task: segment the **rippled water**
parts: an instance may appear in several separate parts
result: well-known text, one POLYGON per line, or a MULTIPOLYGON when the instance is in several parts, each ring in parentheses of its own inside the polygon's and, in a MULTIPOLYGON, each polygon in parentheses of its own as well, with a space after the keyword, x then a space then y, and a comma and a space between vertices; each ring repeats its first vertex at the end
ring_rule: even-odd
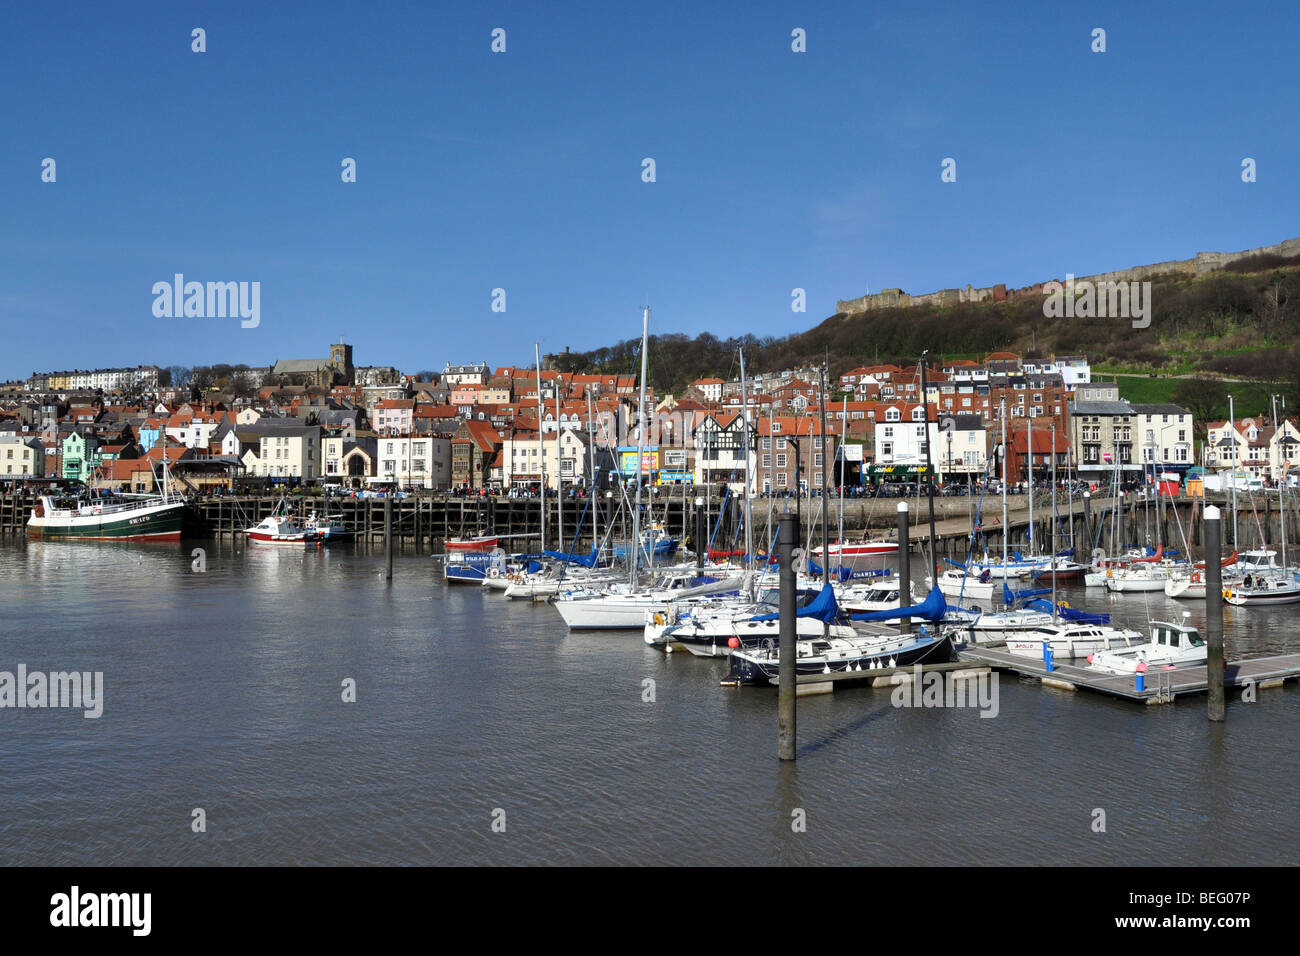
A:
MULTIPOLYGON (((1204 696, 1150 709, 1002 678, 998 719, 981 719, 975 710, 894 709, 886 690, 847 690, 799 701, 799 760, 794 767, 776 761, 776 692, 719 687, 726 663, 654 651, 632 632, 567 633, 554 609, 441 583, 436 560, 412 554, 398 556, 391 586, 383 579, 383 557, 346 547, 294 552, 205 541, 177 547, 48 542, 0 544, 0 670, 103 670, 106 690, 103 718, 87 721, 79 711, 0 710, 0 860, 9 864, 890 863, 1296 863, 1300 823, 1296 781, 1300 695, 1295 686, 1261 692, 1258 704, 1229 703, 1226 727, 1207 723, 1204 696), (208 572, 191 571, 191 546, 207 548, 208 572), (206 810, 207 833, 191 832, 191 810, 206 810), (357 680, 357 703, 340 700, 344 678, 357 680), (791 812, 805 810, 807 832, 792 832, 791 812), (1106 812, 1106 833, 1092 832, 1094 807, 1106 812), (642 701, 642 679, 655 680, 655 702, 642 701), (491 830, 497 808, 505 811, 505 833, 491 830)), ((1296 607, 1224 610, 1230 657, 1300 650, 1296 607)), ((1149 606, 1141 595, 1109 598, 1073 590, 1071 601, 1140 624, 1149 606)), ((1153 616, 1203 615, 1203 607, 1149 595, 1153 616)))

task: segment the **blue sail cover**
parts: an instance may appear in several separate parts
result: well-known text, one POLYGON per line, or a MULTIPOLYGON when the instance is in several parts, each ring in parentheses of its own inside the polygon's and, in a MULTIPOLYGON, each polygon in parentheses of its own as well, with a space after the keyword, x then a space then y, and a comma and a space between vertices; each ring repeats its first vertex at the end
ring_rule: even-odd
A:
POLYGON ((940 589, 934 586, 921 604, 899 609, 892 609, 870 612, 861 612, 850 615, 851 620, 869 622, 876 621, 886 621, 902 617, 915 618, 930 622, 942 621, 949 608, 940 589))
POLYGON ((594 567, 596 563, 596 552, 594 549, 589 555, 581 555, 574 553, 570 553, 548 550, 544 550, 544 555, 553 559, 581 565, 585 567, 594 567))
MULTIPOLYGON (((678 540, 670 538, 656 540, 650 548, 643 546, 640 550, 640 556, 643 560, 645 551, 649 550, 653 557, 666 557, 674 554, 678 546, 678 540)), ((616 558, 623 559, 630 558, 632 551, 626 543, 614 546, 613 553, 616 558)))
MULTIPOLYGON (((1058 606, 1055 613, 1059 618, 1069 621, 1088 624, 1104 625, 1110 623, 1110 615, 1103 613, 1093 613, 1062 606, 1058 606)), ((1037 599, 1029 602, 1025 605, 1029 609, 1052 613, 1053 608, 1050 600, 1037 599)))
MULTIPOLYGON (((886 568, 855 571, 851 568, 842 566, 832 569, 832 578, 842 583, 851 580, 857 580, 887 576, 893 572, 886 568)), ((808 564, 808 571, 811 576, 818 577, 824 573, 824 569, 809 559, 808 564)))
POLYGON ((1004 581, 1003 590, 1003 599, 1005 604, 1009 605, 1013 605, 1018 601, 1025 600, 1051 594, 1052 588, 1036 589, 1030 589, 1019 591, 1012 591, 1004 581))
MULTIPOLYGON (((832 585, 827 583, 809 604, 797 610, 796 614, 798 618, 814 618, 828 624, 833 622, 839 618, 841 614, 832 585)), ((779 612, 753 616, 750 621, 768 621, 779 620, 780 616, 779 612)))

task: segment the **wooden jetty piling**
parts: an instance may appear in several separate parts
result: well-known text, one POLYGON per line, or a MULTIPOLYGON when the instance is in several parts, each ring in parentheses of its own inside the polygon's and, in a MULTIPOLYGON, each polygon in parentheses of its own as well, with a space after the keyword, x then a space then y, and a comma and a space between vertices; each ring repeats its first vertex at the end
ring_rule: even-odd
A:
POLYGON ((796 519, 792 516, 783 516, 780 522, 778 539, 779 569, 779 676, 778 699, 778 758, 783 761, 796 760, 797 719, 796 704, 798 694, 796 673, 797 641, 796 575, 793 562, 793 555, 796 532, 796 519))
POLYGON ((386 496, 384 500, 384 536, 386 560, 386 580, 392 581, 393 555, 393 529, 392 525, 393 513, 392 505, 394 500, 390 497, 386 496))
POLYGON ((1212 505, 1205 509, 1204 531, 1206 563, 1205 578, 1206 582, 1208 714, 1209 721, 1220 722, 1225 720, 1224 680, 1223 595, 1221 568, 1221 523, 1219 509, 1212 505))

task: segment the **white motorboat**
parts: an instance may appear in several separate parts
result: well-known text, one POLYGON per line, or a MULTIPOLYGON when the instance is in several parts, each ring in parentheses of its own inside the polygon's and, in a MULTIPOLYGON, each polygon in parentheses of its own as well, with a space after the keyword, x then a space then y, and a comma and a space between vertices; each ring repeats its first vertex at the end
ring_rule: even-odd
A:
POLYGON ((1131 647, 1143 643, 1143 635, 1135 630, 1107 625, 1076 623, 1059 621, 1053 624, 1041 626, 1025 633, 1008 637, 1006 641, 1007 651, 1018 656, 1042 658, 1044 644, 1050 645, 1054 658, 1085 658, 1099 651, 1131 647))
POLYGON ((349 537, 346 527, 341 518, 330 518, 312 511, 303 522, 303 528, 309 531, 316 532, 323 541, 337 541, 349 537))
MULTIPOLYGON (((1165 581, 1164 590, 1168 597, 1191 599, 1204 599, 1207 593, 1206 584, 1207 576, 1203 561, 1194 567, 1183 569, 1179 573, 1172 575, 1165 581)), ((1243 572, 1238 564, 1239 558, 1235 552, 1222 562, 1221 582, 1225 589, 1241 581, 1243 572)))
POLYGON ((248 540, 257 542, 300 546, 314 544, 322 540, 320 533, 300 526, 292 517, 285 515, 274 515, 264 519, 256 526, 246 529, 248 540))
POLYGON ((1224 588, 1224 601, 1234 606, 1274 605, 1300 603, 1300 583, 1293 574, 1283 571, 1260 573, 1244 573, 1240 582, 1224 588))
POLYGON ((1124 675, 1145 672, 1151 669, 1173 669, 1179 666, 1202 664, 1207 661, 1207 646, 1194 627, 1163 622, 1152 622, 1150 641, 1139 646, 1122 649, 1098 651, 1089 657, 1089 668, 1113 674, 1124 675))
POLYGON ((866 584, 856 583, 837 588, 837 598, 844 609, 852 613, 899 609, 900 606, 910 606, 919 603, 916 593, 915 582, 911 583, 907 605, 900 605, 901 580, 895 576, 866 584))
POLYGON ((663 577, 653 588, 646 590, 619 590, 609 589, 608 593, 586 589, 577 589, 559 594, 553 603, 570 629, 644 629, 647 613, 664 612, 670 602, 740 591, 745 579, 741 576, 696 581, 692 574, 677 572, 663 577))
POLYGON ((1165 582, 1187 567, 1170 561, 1159 563, 1134 564, 1127 568, 1107 569, 1106 588, 1113 593, 1138 593, 1160 591, 1164 590, 1165 582))
POLYGON ((1051 626, 1056 620, 1050 612, 1025 608, 982 613, 975 616, 964 628, 970 642, 976 644, 996 644, 1005 642, 1010 638, 1020 636, 1045 626, 1051 626))
POLYGON ((972 601, 992 601, 1001 596, 1005 580, 970 574, 960 569, 949 569, 939 575, 938 586, 945 597, 967 602, 972 601))

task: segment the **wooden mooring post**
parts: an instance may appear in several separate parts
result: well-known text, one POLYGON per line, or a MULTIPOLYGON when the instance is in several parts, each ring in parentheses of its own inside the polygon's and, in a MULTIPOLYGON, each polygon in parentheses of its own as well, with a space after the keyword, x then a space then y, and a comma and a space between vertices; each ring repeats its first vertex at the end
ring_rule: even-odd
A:
POLYGON ((1205 540, 1206 579, 1208 719, 1214 722, 1222 722, 1225 718, 1225 691, 1224 687, 1225 665, 1223 635, 1223 595, 1221 565, 1221 529, 1220 510, 1212 505, 1205 508, 1204 532, 1205 540))
POLYGON ((384 534, 386 561, 386 580, 392 581, 393 555, 393 529, 392 525, 393 511, 392 505, 393 499, 387 494, 384 499, 384 534))
POLYGON ((797 583, 793 560, 794 544, 797 531, 795 516, 787 515, 781 518, 778 537, 779 571, 779 661, 778 710, 778 758, 783 761, 794 761, 796 757, 797 721, 797 687, 796 670, 797 648, 797 583))

